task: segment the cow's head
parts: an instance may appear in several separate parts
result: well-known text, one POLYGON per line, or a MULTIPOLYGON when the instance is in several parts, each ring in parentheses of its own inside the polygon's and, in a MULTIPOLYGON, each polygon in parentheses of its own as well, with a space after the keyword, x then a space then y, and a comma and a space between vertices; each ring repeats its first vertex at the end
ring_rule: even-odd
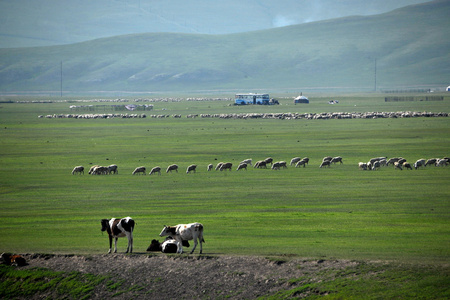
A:
POLYGON ((103 219, 101 220, 101 224, 102 226, 101 231, 106 231, 109 225, 109 220, 107 219, 103 219))
POLYGON ((168 226, 164 225, 164 227, 160 234, 161 237, 166 236, 170 236, 175 235, 175 233, 176 227, 172 226, 168 226))

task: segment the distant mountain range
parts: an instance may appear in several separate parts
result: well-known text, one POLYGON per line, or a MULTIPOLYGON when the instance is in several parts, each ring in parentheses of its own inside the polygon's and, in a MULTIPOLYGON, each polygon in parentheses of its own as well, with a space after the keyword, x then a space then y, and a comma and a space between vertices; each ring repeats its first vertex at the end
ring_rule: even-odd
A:
POLYGON ((86 41, 98 38, 128 34, 158 32, 214 34, 225 34, 260 30, 346 16, 379 14, 412 4, 425 2, 428 0, 373 0, 369 1, 353 0, 244 0, 213 1, 209 0, 81 0, 1 0, 0 5, 0 48, 46 46, 68 44, 86 41))
POLYGON ((0 49, 0 93, 19 91, 59 91, 62 79, 63 90, 67 92, 121 91, 136 92, 195 91, 237 90, 242 91, 260 90, 273 91, 300 90, 306 88, 321 90, 327 89, 366 90, 449 85, 450 75, 450 0, 437 0, 430 2, 409 6, 379 15, 348 17, 243 33, 216 35, 176 33, 149 33, 124 35, 67 45, 30 48, 0 49))

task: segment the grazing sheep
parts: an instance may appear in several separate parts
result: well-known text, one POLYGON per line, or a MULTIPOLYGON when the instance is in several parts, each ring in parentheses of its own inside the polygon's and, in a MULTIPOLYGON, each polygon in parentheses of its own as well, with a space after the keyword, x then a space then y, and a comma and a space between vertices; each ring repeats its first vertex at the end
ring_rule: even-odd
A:
POLYGON ((107 175, 108 173, 108 167, 100 166, 96 166, 98 167, 95 167, 91 174, 94 175, 107 175))
POLYGON ((84 167, 82 166, 78 166, 74 167, 74 168, 72 172, 72 176, 73 175, 77 173, 79 174, 83 173, 84 175, 84 167))
POLYGON ((405 163, 404 161, 402 165, 403 167, 403 168, 412 170, 411 164, 405 161, 405 163))
POLYGON ((323 161, 319 167, 320 168, 321 168, 325 166, 326 166, 330 167, 331 163, 331 160, 325 160, 327 161, 323 161))
POLYGON ((252 166, 252 159, 246 159, 242 161, 241 160, 240 164, 244 164, 244 163, 248 165, 252 166))
POLYGON ((220 171, 226 170, 227 169, 231 171, 232 167, 232 163, 228 162, 229 163, 223 163, 220 168, 220 171))
POLYGON ((297 164, 297 162, 298 162, 302 159, 299 157, 295 157, 291 159, 290 164, 291 166, 297 164))
POLYGON ((91 175, 95 168, 100 166, 98 165, 94 165, 92 166, 91 166, 89 171, 88 174, 91 175))
POLYGON ((216 171, 219 170, 224 163, 223 162, 219 162, 216 166, 215 169, 216 171))
POLYGON ((301 166, 305 167, 307 162, 306 161, 302 159, 303 160, 298 161, 295 165, 296 169, 297 168, 301 166))
POLYGON ((157 172, 160 176, 161 174, 161 167, 157 166, 155 167, 153 167, 150 172, 149 175, 156 174, 157 172))
POLYGON ((414 164, 414 167, 416 170, 420 167, 425 167, 425 163, 426 163, 425 159, 421 159, 417 160, 414 164))
POLYGON ((435 166, 447 166, 448 164, 448 163, 447 159, 438 159, 435 164, 435 166))
POLYGON ((437 160, 436 158, 432 158, 430 159, 429 159, 426 161, 425 166, 429 165, 433 165, 436 164, 437 160))
POLYGON ((303 161, 305 161, 305 164, 309 164, 309 158, 307 157, 302 158, 303 161))
POLYGON ((338 156, 336 157, 334 157, 330 160, 332 161, 330 162, 335 164, 336 162, 340 162, 340 164, 343 164, 342 157, 338 156))
POLYGON ((254 168, 267 168, 266 162, 264 161, 259 161, 255 163, 254 168))
POLYGON ((401 164, 397 161, 398 162, 394 162, 394 169, 398 169, 402 170, 402 164, 401 164))
POLYGON ((166 173, 170 172, 168 171, 172 172, 174 169, 178 174, 178 165, 174 164, 170 165, 169 165, 166 170, 166 173))
POLYGON ((362 170, 367 170, 368 166, 367 167, 367 163, 359 162, 358 164, 358 168, 362 170))
POLYGON ((403 165, 403 163, 407 161, 406 159, 402 158, 401 157, 398 161, 398 163, 403 165))
POLYGON ((287 168, 287 162, 285 161, 280 161, 278 162, 280 165, 280 167, 285 168, 287 168))
POLYGON ((111 165, 107 167, 108 169, 108 174, 115 173, 113 174, 118 174, 118 166, 114 164, 112 165, 111 165))
POLYGON ((380 162, 378 161, 376 161, 373 163, 372 170, 376 170, 380 168, 380 162))
POLYGON ((192 170, 195 174, 197 165, 193 164, 189 166, 188 165, 186 173, 189 174, 192 170))
POLYGON ((274 160, 270 157, 267 158, 263 161, 267 164, 265 165, 270 164, 272 165, 273 161, 274 160))
POLYGON ((143 166, 139 167, 135 168, 135 169, 132 173, 132 175, 138 174, 139 173, 143 173, 141 174, 146 175, 146 168, 143 166))
POLYGON ((279 162, 275 162, 274 164, 273 162, 271 169, 274 170, 280 170, 280 168, 281 166, 279 162))
POLYGON ((380 166, 387 166, 387 160, 384 158, 383 158, 379 160, 380 166))
POLYGON ((371 164, 372 164, 377 161, 380 161, 384 159, 387 159, 387 157, 376 157, 378 158, 374 158, 370 159, 371 164))
POLYGON ((325 157, 324 157, 322 161, 324 162, 327 161, 331 161, 332 159, 332 157, 331 156, 327 156, 325 157))
POLYGON ((209 164, 207 167, 207 171, 211 171, 213 168, 213 164, 209 164))
POLYGON ((395 164, 393 163, 400 161, 398 160, 402 159, 402 157, 397 157, 393 158, 390 158, 387 162, 387 166, 389 166, 389 164, 395 164))
POLYGON ((237 168, 236 171, 242 170, 243 169, 247 170, 247 163, 243 163, 241 162, 237 168))

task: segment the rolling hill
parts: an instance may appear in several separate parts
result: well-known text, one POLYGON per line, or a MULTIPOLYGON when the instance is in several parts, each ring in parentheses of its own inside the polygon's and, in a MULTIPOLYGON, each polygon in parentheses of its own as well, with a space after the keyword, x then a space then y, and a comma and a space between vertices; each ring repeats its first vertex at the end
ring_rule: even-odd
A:
POLYGON ((371 1, 349 0, 280 0, 276 1, 268 0, 234 0, 222 1, 192 0, 188 1, 182 0, 99 0, 93 1, 81 0, 77 1, 67 0, 5 0, 0 2, 0 48, 30 47, 69 44, 118 35, 155 32, 197 33, 210 34, 226 34, 259 30, 353 15, 372 15, 387 12, 407 5, 420 3, 428 0, 375 0, 371 1))
POLYGON ((379 15, 348 17, 251 32, 222 35, 171 33, 156 33, 134 34, 99 39, 70 45, 28 48, 0 49, 0 92, 27 91, 59 91, 62 71, 63 90, 69 92, 120 91, 140 91, 144 92, 165 91, 244 90, 262 89, 269 90, 282 90, 308 88, 323 89, 374 90, 375 64, 377 72, 377 89, 420 86, 447 86, 450 73, 450 43, 448 39, 450 31, 450 1, 439 0, 410 6, 379 15))

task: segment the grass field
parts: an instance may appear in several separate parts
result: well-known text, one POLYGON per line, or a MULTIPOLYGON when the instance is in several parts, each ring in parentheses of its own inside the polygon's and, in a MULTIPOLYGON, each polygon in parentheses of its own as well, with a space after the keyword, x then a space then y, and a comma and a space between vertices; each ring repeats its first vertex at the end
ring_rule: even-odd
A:
MULTIPOLYGON (((450 209, 449 168, 428 167, 424 169, 399 171, 389 167, 373 172, 359 171, 357 163, 378 156, 402 156, 412 163, 417 159, 449 156, 450 120, 446 118, 373 119, 337 120, 261 120, 186 119, 188 113, 227 113, 256 111, 281 112, 366 111, 450 111, 449 99, 433 102, 384 103, 382 94, 339 97, 340 105, 326 105, 327 97, 319 97, 309 105, 292 105, 290 100, 281 100, 282 106, 234 107, 223 101, 199 102, 156 103, 154 113, 182 114, 183 118, 107 119, 84 120, 66 119, 37 119, 38 114, 70 113, 69 103, 0 103, 0 220, 0 251, 27 253, 33 252, 62 253, 106 253, 108 238, 100 233, 100 219, 131 216, 136 220, 135 251, 143 253, 152 239, 156 238, 164 225, 198 221, 205 225, 205 254, 283 255, 305 257, 383 260, 395 260, 407 262, 449 262, 450 249, 449 226, 450 209), (305 168, 290 168, 280 171, 253 169, 235 172, 238 162, 247 158, 258 160, 271 156, 276 160, 288 161, 295 156, 310 157, 310 164, 305 168), (73 166, 108 165, 113 163, 119 165, 119 174, 108 176, 70 175, 73 166), (143 165, 149 169, 158 165, 164 169, 173 162, 180 166, 180 172, 158 176, 131 176, 133 168, 143 165), (343 156, 344 164, 324 169, 318 169, 322 156, 343 156), (232 172, 206 171, 206 165, 226 160, 234 164, 232 172), (198 165, 197 174, 185 174, 186 167, 194 163, 198 165)), ((126 240, 119 240, 119 252, 125 251, 126 240)))

